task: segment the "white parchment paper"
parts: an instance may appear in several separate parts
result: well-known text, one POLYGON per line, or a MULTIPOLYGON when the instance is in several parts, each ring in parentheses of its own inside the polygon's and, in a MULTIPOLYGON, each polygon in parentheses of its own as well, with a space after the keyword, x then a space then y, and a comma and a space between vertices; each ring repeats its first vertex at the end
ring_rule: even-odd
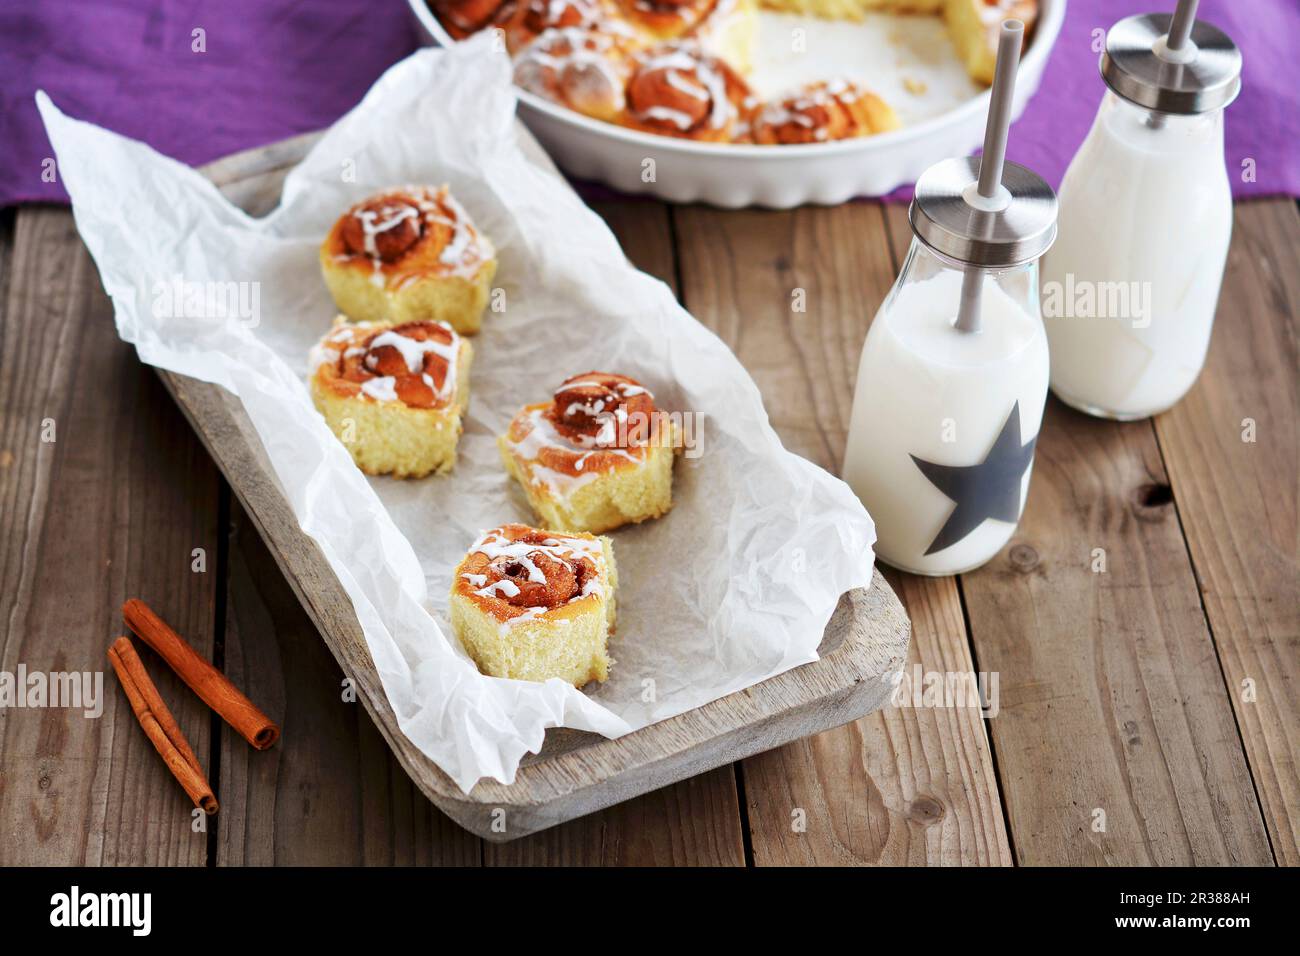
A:
POLYGON ((781 447, 752 381, 728 349, 680 307, 667 287, 631 267, 605 225, 557 178, 528 161, 517 145, 507 62, 483 38, 445 51, 423 50, 388 70, 357 108, 337 122, 286 180, 279 208, 258 220, 233 207, 198 173, 138 143, 63 115, 42 92, 37 98, 82 235, 113 301, 118 332, 150 364, 219 384, 240 396, 305 532, 317 541, 353 603, 390 703, 406 736, 467 791, 483 776, 510 783, 523 753, 540 749, 545 728, 562 725, 615 737, 698 706, 811 660, 840 594, 870 582, 875 528, 844 483, 781 447), (494 440, 522 404, 545 400, 564 377, 593 369, 623 372, 649 385, 662 409, 702 415, 699 458, 678 460, 671 514, 612 534, 621 577, 611 679, 585 693, 556 680, 543 684, 480 676, 448 628, 447 609, 452 570, 481 531, 507 521, 535 521, 500 464, 494 440), (454 474, 407 482, 363 476, 312 406, 306 387, 307 352, 336 314, 319 272, 317 250, 330 225, 353 201, 392 184, 446 182, 498 249, 506 311, 488 315, 475 345, 469 413, 454 474), (252 321, 178 309, 167 290, 233 282, 258 306, 252 321))

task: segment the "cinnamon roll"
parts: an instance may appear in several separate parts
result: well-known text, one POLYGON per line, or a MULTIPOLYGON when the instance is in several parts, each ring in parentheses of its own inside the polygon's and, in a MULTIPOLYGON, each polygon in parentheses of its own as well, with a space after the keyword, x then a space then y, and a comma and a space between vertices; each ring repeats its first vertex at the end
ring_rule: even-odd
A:
POLYGON ((523 0, 505 27, 507 47, 511 54, 516 54, 539 36, 551 30, 577 29, 631 39, 632 31, 624 22, 617 18, 614 0, 523 0))
POLYGON ((636 55, 636 65, 627 87, 626 125, 646 131, 696 140, 721 142, 732 139, 736 130, 745 124, 755 102, 747 84, 724 60, 703 51, 699 45, 691 42, 662 44, 636 55))
POLYGON ((401 323, 413 321, 445 321, 462 335, 478 332, 496 268, 495 250, 489 239, 480 233, 463 207, 451 195, 447 187, 408 186, 389 190, 358 202, 338 219, 321 246, 320 258, 325 281, 339 309, 353 321, 401 323))
POLYGON ((631 73, 630 48, 622 36, 577 27, 564 27, 545 31, 521 51, 515 61, 514 80, 520 87, 585 115, 608 121, 615 121, 624 111, 624 90, 631 73))
POLYGON ((450 602, 451 627, 482 673, 508 679, 541 681, 558 678, 580 688, 591 680, 604 681, 609 672, 608 638, 615 621, 617 576, 611 542, 606 538, 536 529, 520 524, 508 524, 484 533, 454 571, 450 602))
POLYGON ((992 83, 1001 22, 1007 18, 1020 19, 1024 25, 1024 42, 1027 42, 1038 16, 1038 0, 944 0, 944 13, 949 33, 960 57, 972 79, 989 86, 992 83))
POLYGON ((350 323, 340 316, 329 334, 311 351, 311 390, 314 403, 363 472, 374 475, 389 474, 399 478, 412 478, 452 469, 469 394, 470 343, 444 322, 422 321, 393 325, 382 323, 350 323))
POLYGON ((429 0, 430 6, 438 20, 453 38, 459 40, 488 27, 502 27, 515 15, 517 7, 516 0, 429 0))
POLYGON ((655 407, 653 394, 628 376, 590 371, 566 380, 555 392, 551 401, 523 407, 498 442, 506 470, 521 486, 533 510, 547 526, 568 531, 600 532, 662 516, 672 507, 672 467, 681 443, 676 425, 655 407))
POLYGON ((893 110, 879 97, 846 80, 812 83, 795 92, 762 107, 755 115, 752 125, 753 142, 766 145, 812 143, 861 137, 897 128, 899 122, 893 110))

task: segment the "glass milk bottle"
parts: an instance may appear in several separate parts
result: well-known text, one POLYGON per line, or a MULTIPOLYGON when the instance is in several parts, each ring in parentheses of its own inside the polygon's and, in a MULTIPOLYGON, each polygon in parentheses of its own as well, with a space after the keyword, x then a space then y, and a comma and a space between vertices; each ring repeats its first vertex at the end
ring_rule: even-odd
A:
POLYGON ((1059 237, 1043 262, 1042 310, 1051 347, 1051 389, 1066 403, 1091 414, 1123 420, 1143 418, 1170 408, 1190 389, 1204 365, 1231 234, 1232 200, 1224 158, 1223 109, 1240 90, 1241 55, 1230 39, 1211 25, 1194 20, 1195 3, 1183 3, 1176 15, 1144 15, 1123 19, 1110 30, 1099 68, 1108 88, 1091 130, 1067 170, 1060 191, 1059 237))
POLYGON ((1055 237, 1056 199, 1050 187, 1029 169, 1003 161, 1010 97, 1001 46, 983 158, 951 159, 929 168, 918 181, 908 215, 914 236, 904 267, 876 316, 862 350, 842 475, 876 521, 878 558, 898 568, 919 574, 952 574, 978 567, 996 554, 1013 534, 1023 508, 1048 388, 1048 347, 1038 309, 1037 261, 1055 237), (1002 107, 1000 146, 996 141, 997 114, 1002 107))

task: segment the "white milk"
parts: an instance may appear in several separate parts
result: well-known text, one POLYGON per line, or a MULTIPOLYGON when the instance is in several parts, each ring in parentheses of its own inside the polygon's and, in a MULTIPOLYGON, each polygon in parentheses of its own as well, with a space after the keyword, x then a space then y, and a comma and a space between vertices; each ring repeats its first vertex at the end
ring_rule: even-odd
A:
POLYGON ((1058 238, 1042 263, 1042 308, 1051 350, 1051 387, 1065 402, 1095 414, 1124 419, 1145 417, 1169 408, 1189 390, 1204 363, 1231 234, 1232 202, 1224 160, 1222 111, 1190 116, 1167 115, 1160 126, 1147 125, 1150 113, 1108 92, 1091 130, 1069 168, 1061 185, 1058 238))
MULTIPOLYGON (((930 555, 925 554, 957 506, 922 473, 911 456, 942 465, 969 466, 983 462, 1017 402, 1022 445, 1037 437, 1046 398, 1049 368, 1046 337, 1033 307, 1033 265, 998 277, 984 276, 981 305, 982 329, 971 334, 954 328, 962 280, 961 272, 946 268, 929 277, 908 282, 909 266, 874 321, 862 350, 843 475, 877 523, 877 556, 897 568, 924 574, 950 574, 976 567, 995 555, 1015 531, 1015 521, 986 519, 962 539, 930 555)), ((1026 467, 1019 483, 1016 519, 1022 510, 1032 468, 1026 467)), ((915 248, 908 264, 918 256, 931 257, 915 248)))

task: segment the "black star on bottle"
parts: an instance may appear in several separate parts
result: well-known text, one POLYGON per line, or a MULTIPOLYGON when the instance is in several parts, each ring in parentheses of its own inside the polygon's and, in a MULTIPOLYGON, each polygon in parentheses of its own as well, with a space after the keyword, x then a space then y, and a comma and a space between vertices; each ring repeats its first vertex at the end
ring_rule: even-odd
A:
POLYGON ((982 463, 969 466, 948 466, 925 461, 914 455, 909 456, 928 480, 956 505, 947 520, 926 551, 927 557, 962 540, 988 518, 1015 523, 1019 518, 1022 479, 1032 460, 1036 436, 1023 446, 1020 439, 1020 419, 1017 400, 982 463))

